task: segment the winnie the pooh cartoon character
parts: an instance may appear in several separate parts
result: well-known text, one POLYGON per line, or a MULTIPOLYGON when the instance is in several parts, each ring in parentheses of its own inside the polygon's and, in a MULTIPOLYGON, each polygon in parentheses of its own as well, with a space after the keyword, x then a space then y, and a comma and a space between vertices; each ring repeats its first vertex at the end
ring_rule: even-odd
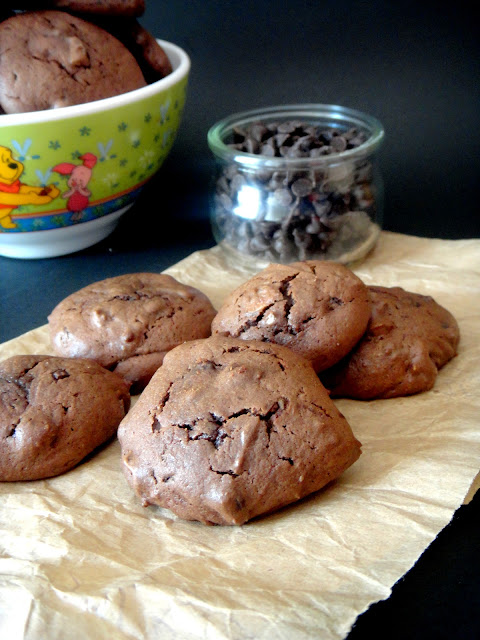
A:
POLYGON ((59 195, 59 189, 52 184, 45 187, 41 186, 31 186, 20 182, 20 177, 24 170, 24 166, 20 161, 13 159, 11 150, 7 147, 0 145, 0 233, 4 229, 12 229, 18 226, 12 221, 11 214, 18 207, 22 205, 41 205, 49 203, 59 195))

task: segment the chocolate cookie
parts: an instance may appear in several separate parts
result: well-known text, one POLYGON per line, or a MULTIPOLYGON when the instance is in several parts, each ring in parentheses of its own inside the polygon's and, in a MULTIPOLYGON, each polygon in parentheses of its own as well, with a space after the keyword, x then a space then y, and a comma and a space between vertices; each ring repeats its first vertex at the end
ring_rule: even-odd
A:
POLYGON ((119 40, 96 25, 61 11, 37 11, 18 14, 0 23, 0 103, 7 114, 42 110, 89 102, 121 94, 145 86, 146 81, 135 58, 119 40))
POLYGON ((239 287, 227 297, 212 324, 212 333, 285 345, 309 360, 317 372, 330 367, 348 353, 365 331, 370 315, 370 306, 366 285, 347 267, 332 262, 311 260, 287 265, 272 264, 239 287))
POLYGON ((172 72, 172 65, 165 51, 150 32, 143 28, 137 20, 119 17, 92 17, 88 18, 115 37, 132 53, 140 67, 147 83, 152 83, 164 77, 172 72))
POLYGON ((119 423, 129 409, 130 401, 127 386, 121 378, 92 361, 44 356, 25 355, 12 357, 0 363, 0 481, 25 481, 57 476, 73 468, 90 453, 114 435, 119 423))
POLYGON ((345 419, 332 402, 309 363, 287 348, 277 345, 213 336, 207 339, 186 343, 171 351, 118 430, 124 468, 127 479, 144 504, 166 507, 182 518, 210 524, 239 525, 261 514, 269 513, 320 489, 336 478, 360 456, 360 446, 345 419))
POLYGON ((57 353, 64 356, 90 358, 121 375, 132 387, 132 393, 139 392, 161 365, 166 352, 184 341, 209 336, 211 323, 215 310, 207 297, 197 289, 182 284, 170 276, 152 273, 139 273, 122 275, 94 283, 72 294, 57 305, 48 318, 52 343, 57 353))
POLYGON ((450 312, 434 301, 431 297, 409 292, 399 287, 389 288, 371 285, 369 292, 372 304, 372 315, 365 335, 349 355, 328 371, 323 372, 321 378, 334 397, 347 397, 366 400, 377 398, 388 398, 411 395, 431 389, 434 385, 439 369, 456 355, 459 341, 459 329, 456 321, 450 312))

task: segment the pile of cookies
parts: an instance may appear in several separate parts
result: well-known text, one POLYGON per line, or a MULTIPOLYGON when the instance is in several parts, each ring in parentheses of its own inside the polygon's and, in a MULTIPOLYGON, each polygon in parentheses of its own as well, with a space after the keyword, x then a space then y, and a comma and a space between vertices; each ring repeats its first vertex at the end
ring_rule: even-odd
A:
POLYGON ((23 113, 79 104, 118 95, 147 85, 168 75, 173 70, 168 57, 157 41, 138 21, 145 9, 144 0, 46 0, 39 2, 20 1, 11 3, 11 9, 0 10, 0 113, 23 113))
POLYGON ((347 397, 365 400, 409 395, 432 389, 439 369, 456 355, 460 329, 452 315, 431 298, 395 287, 367 286, 347 266, 314 260, 283 265, 274 263, 231 292, 217 312, 203 293, 166 275, 144 273, 119 276, 89 285, 60 302, 48 317, 51 339, 57 356, 18 356, 0 365, 0 480, 23 480, 58 475, 74 465, 117 430, 126 478, 144 505, 167 507, 180 517, 209 524, 238 525, 292 503, 334 481, 360 457, 361 446, 332 398, 347 397), (134 407, 129 410, 129 394, 141 393, 134 407), (61 461, 48 467, 51 457, 61 461))

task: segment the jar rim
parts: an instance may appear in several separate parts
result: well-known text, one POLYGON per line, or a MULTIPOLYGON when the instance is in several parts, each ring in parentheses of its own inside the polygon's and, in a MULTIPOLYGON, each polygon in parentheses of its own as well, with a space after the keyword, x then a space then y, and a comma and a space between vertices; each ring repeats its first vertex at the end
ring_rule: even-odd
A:
POLYGON ((224 160, 248 166, 252 168, 261 167, 284 167, 329 165, 343 162, 348 159, 355 159, 371 155, 381 144, 385 134, 383 125, 377 118, 357 110, 339 105, 310 103, 284 105, 259 108, 232 114, 215 123, 208 131, 207 136, 208 144, 214 155, 224 160), (299 120, 311 124, 320 124, 324 126, 337 126, 342 124, 352 127, 360 127, 369 134, 367 139, 355 148, 318 157, 303 157, 299 158, 273 157, 240 151, 223 142, 236 126, 240 126, 258 121, 281 119, 299 120))

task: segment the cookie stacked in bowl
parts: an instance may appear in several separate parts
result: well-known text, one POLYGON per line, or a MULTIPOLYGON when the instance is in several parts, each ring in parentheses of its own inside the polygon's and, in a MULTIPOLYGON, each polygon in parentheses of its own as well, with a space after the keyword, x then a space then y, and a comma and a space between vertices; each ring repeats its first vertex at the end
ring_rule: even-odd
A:
POLYGON ((0 104, 5 112, 0 117, 0 255, 19 258, 42 258, 64 255, 91 246, 111 233, 121 217, 135 202, 146 185, 162 166, 172 147, 183 115, 190 64, 188 55, 174 44, 155 38, 144 30, 132 15, 106 15, 104 9, 113 10, 117 5, 129 8, 129 3, 72 1, 47 4, 69 10, 50 9, 18 12, 0 23, 0 104))

